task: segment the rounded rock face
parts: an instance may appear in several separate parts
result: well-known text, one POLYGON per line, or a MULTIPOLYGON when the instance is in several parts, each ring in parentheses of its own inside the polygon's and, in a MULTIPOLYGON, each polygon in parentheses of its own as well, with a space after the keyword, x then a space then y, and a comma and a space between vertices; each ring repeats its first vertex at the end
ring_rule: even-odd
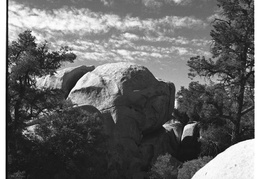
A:
MULTIPOLYGON (((167 83, 162 81, 158 81, 147 68, 132 63, 118 62, 99 66, 91 72, 86 74, 80 78, 68 96, 68 99, 74 103, 80 105, 93 105, 102 113, 105 118, 105 127, 108 135, 112 138, 114 142, 123 146, 127 154, 125 155, 140 155, 137 153, 140 153, 138 148, 141 144, 141 140, 143 136, 156 130, 162 127, 163 124, 171 118, 171 114, 174 108, 175 92, 175 87, 173 83, 167 83)), ((130 166, 135 164, 130 164, 130 166)))
POLYGON ((126 104, 126 100, 138 100, 135 98, 142 98, 138 94, 134 95, 134 91, 139 91, 148 87, 156 83, 157 81, 151 73, 144 67, 136 65, 132 63, 126 63, 122 62, 120 63, 115 63, 102 65, 97 67, 94 71, 83 76, 77 83, 70 93, 68 98, 74 102, 78 104, 82 104, 91 103, 98 107, 98 109, 103 110, 111 107, 116 105, 118 106, 126 104), (128 96, 132 95, 130 99, 120 99, 124 96, 128 96))
POLYGON ((254 139, 244 141, 234 145, 230 147, 223 152, 218 155, 213 159, 197 172, 195 174, 192 178, 193 179, 228 179, 253 179, 254 177, 254 139))
POLYGON ((84 66, 66 68, 62 70, 57 71, 54 75, 49 75, 42 77, 37 80, 36 86, 39 88, 59 89, 62 89, 66 98, 70 91, 81 77, 88 72, 89 72, 95 69, 95 67, 93 66, 86 66, 82 65, 84 66))
POLYGON ((169 118, 174 107, 173 100, 174 102, 175 89, 174 85, 157 80, 147 68, 131 63, 119 62, 121 63, 104 64, 106 65, 99 66, 93 71, 84 75, 77 83, 70 93, 68 97, 72 102, 79 105, 83 105, 85 104, 94 106, 102 112, 106 113, 108 111, 110 113, 114 123, 120 126, 127 125, 127 129, 123 129, 125 132, 134 134, 136 131, 135 127, 131 128, 132 124, 127 124, 134 122, 138 128, 138 131, 143 132, 148 132, 161 127, 169 118))

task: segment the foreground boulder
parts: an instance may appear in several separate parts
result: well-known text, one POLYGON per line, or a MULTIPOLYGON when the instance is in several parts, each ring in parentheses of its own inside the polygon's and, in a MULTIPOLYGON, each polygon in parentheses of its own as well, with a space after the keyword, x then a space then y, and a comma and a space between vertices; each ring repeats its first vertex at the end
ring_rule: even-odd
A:
POLYGON ((218 155, 202 168, 191 178, 193 179, 221 179, 219 178, 228 179, 253 179, 254 177, 254 139, 244 141, 234 145, 230 147, 223 152, 218 155))
POLYGON ((81 77, 88 72, 92 71, 96 68, 93 66, 86 66, 82 65, 84 66, 66 68, 62 70, 58 71, 53 75, 49 75, 42 77, 37 80, 36 86, 40 88, 57 89, 62 89, 64 93, 65 98, 66 98, 70 91, 81 77))
POLYGON ((99 109, 105 118, 105 126, 107 134, 109 134, 113 143, 122 147, 121 154, 124 153, 130 161, 127 168, 138 170, 143 163, 141 153, 139 148, 143 137, 161 128, 163 124, 171 118, 171 114, 174 108, 175 88, 173 83, 167 83, 162 81, 158 81, 147 68, 131 63, 118 62, 120 63, 106 64, 98 67, 91 72, 86 74, 80 78, 75 86, 71 91, 68 97, 73 103, 81 105, 92 105, 99 109))

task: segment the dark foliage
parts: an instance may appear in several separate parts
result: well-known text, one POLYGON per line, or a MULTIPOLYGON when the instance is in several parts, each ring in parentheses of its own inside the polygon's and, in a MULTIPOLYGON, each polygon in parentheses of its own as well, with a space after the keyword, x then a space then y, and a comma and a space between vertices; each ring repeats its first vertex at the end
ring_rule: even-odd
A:
POLYGON ((191 179, 194 174, 201 168, 209 162, 212 158, 213 157, 204 157, 200 158, 185 162, 179 170, 178 173, 178 179, 191 179))
POLYGON ((8 66, 7 73, 7 117, 6 121, 7 127, 7 154, 9 159, 13 161, 8 160, 8 164, 13 163, 8 166, 8 173, 16 172, 24 168, 23 162, 27 159, 23 158, 31 147, 32 143, 23 134, 28 122, 39 119, 39 117, 60 109, 62 101, 60 90, 40 90, 36 88, 36 81, 37 77, 49 74, 53 74, 61 66, 63 62, 73 62, 76 57, 73 53, 71 53, 68 47, 63 47, 58 51, 50 51, 47 46, 47 42, 40 44, 36 44, 35 37, 31 35, 31 31, 26 31, 20 34, 19 33, 19 38, 8 45, 8 51, 7 62, 8 66))
POLYGON ((8 45, 8 56, 7 93, 7 172, 8 178, 35 178, 39 179, 44 178, 99 178, 106 175, 106 136, 104 136, 101 121, 92 114, 82 110, 72 108, 72 104, 64 101, 62 92, 60 90, 46 89, 37 89, 36 84, 37 78, 49 74, 54 74, 57 69, 60 68, 63 62, 73 62, 76 57, 68 47, 63 47, 58 51, 50 51, 46 42, 38 45, 35 41, 35 37, 31 35, 31 31, 25 31, 19 35, 18 39, 8 45))
POLYGON ((150 178, 153 179, 177 179, 178 169, 178 168, 181 164, 181 162, 180 162, 170 155, 171 154, 166 153, 165 155, 160 155, 155 162, 152 167, 150 173, 150 178))
POLYGON ((30 152, 29 156, 32 160, 27 164, 32 164, 29 168, 30 175, 40 177, 57 175, 65 171, 67 176, 78 178, 99 178, 107 175, 107 162, 106 157, 107 153, 106 148, 106 137, 103 133, 102 122, 98 117, 85 111, 80 109, 69 108, 62 112, 56 113, 46 118, 41 124, 36 127, 34 131, 30 136, 31 141, 36 144, 34 149, 30 152))

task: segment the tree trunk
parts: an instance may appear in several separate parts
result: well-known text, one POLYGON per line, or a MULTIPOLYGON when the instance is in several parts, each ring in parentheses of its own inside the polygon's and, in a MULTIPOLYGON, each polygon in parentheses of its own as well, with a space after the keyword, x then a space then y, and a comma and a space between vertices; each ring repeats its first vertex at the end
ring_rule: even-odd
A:
POLYGON ((232 145, 237 143, 238 141, 239 143, 240 137, 240 121, 235 121, 237 122, 233 123, 232 131, 231 142, 232 145))
POLYGON ((239 142, 240 138, 240 126, 242 115, 242 111, 244 103, 245 84, 244 75, 242 75, 240 83, 239 93, 238 94, 237 101, 238 107, 237 105, 237 110, 236 115, 234 119, 232 133, 231 143, 234 144, 238 142, 239 142))

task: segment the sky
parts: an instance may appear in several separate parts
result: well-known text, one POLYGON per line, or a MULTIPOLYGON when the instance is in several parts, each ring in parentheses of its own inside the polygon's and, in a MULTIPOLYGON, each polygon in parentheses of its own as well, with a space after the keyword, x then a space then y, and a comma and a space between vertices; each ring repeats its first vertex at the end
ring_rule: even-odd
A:
MULTIPOLYGON (((87 65, 93 65, 97 66, 102 64, 122 61, 135 63, 146 67, 153 73, 155 77, 174 83, 177 91, 183 86, 187 87, 192 80, 188 78, 189 69, 186 62, 192 57, 197 55, 210 57, 210 46, 211 42, 210 31, 212 28, 211 23, 218 11, 216 0, 8 0, 8 41, 16 40, 19 33, 29 29, 36 38, 39 43, 47 40, 51 49, 57 50, 62 46, 69 46, 78 57, 73 64, 66 64, 63 68, 72 66, 87 65)), ((192 79, 196 81, 199 79, 192 79)))

